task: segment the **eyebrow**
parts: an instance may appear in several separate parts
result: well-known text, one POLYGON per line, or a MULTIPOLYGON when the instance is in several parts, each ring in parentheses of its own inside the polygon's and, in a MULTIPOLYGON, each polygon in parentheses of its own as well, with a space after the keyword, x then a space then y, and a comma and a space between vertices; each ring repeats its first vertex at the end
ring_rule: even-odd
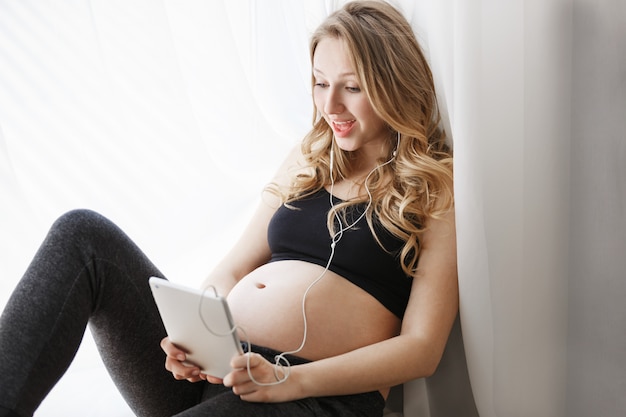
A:
MULTIPOLYGON (((339 77, 349 77, 351 76, 356 77, 356 73, 354 72, 344 72, 339 74, 338 73, 339 77)), ((322 71, 316 68, 313 68, 313 72, 321 75, 325 75, 322 71)))

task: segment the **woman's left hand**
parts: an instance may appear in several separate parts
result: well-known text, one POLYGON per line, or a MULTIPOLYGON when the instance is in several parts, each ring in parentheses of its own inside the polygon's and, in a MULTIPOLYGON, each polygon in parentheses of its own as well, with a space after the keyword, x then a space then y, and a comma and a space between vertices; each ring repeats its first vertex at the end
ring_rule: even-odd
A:
POLYGON ((234 358, 231 362, 233 371, 226 376, 223 380, 224 385, 232 388, 233 393, 237 395, 243 400, 253 402, 283 402, 297 399, 302 397, 296 376, 293 372, 294 368, 277 369, 275 374, 276 365, 271 363, 257 353, 245 353, 234 358), (283 379, 285 375, 283 372, 290 373, 284 382, 278 383, 277 378, 283 379), (248 371, 248 357, 249 359, 249 368, 250 374, 248 371), (250 377, 251 373, 255 380, 250 377))

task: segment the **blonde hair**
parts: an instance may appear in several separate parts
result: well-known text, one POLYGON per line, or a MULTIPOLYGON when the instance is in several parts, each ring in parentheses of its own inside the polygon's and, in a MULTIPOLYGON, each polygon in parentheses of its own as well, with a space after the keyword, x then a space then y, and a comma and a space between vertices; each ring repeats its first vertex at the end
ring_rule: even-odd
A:
MULTIPOLYGON (((329 16, 313 34, 310 43, 310 57, 312 63, 317 45, 322 39, 330 37, 342 40, 348 51, 361 88, 369 99, 374 110, 389 126, 389 138, 388 155, 381 157, 380 165, 369 178, 366 185, 372 196, 372 205, 366 216, 370 228, 375 237, 374 218, 392 234, 405 242, 400 254, 401 265, 407 275, 413 275, 417 267, 420 249, 420 237, 424 232, 427 218, 439 218, 453 207, 452 162, 451 152, 445 142, 445 136, 439 125, 440 121, 432 74, 410 25, 400 12, 384 1, 353 1, 329 16), (398 134, 399 139, 393 163, 383 164, 392 157, 398 134)), ((334 142, 332 130, 325 120, 319 117, 319 109, 314 109, 313 127, 301 144, 304 166, 294 174, 288 187, 280 187, 274 184, 268 188, 278 194, 286 204, 303 196, 311 194, 330 184, 330 149, 334 151, 333 177, 338 178, 349 172, 351 152, 341 151, 334 142)), ((345 207, 366 201, 368 197, 339 203, 328 214, 328 230, 333 233, 335 212, 345 213, 345 207)))

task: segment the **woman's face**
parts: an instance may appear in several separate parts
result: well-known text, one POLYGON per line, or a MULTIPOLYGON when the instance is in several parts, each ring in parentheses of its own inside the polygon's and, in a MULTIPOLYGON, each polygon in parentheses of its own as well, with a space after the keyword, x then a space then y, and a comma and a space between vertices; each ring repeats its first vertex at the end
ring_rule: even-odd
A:
POLYGON ((321 40, 316 47, 313 59, 313 74, 315 82, 313 92, 314 102, 318 110, 333 130, 337 144, 342 150, 349 151, 361 150, 373 158, 379 157, 384 148, 384 143, 389 140, 389 131, 385 123, 375 112, 366 94, 361 90, 356 73, 350 62, 349 55, 345 48, 343 40, 331 37, 327 37, 321 40))

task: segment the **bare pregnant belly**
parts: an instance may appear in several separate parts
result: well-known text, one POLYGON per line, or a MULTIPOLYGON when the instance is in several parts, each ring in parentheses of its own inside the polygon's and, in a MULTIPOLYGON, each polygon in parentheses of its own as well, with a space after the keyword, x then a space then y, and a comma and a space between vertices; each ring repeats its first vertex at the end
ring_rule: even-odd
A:
MULTIPOLYGON (((275 349, 282 352, 292 351, 299 348, 304 338, 303 297, 308 286, 319 277, 323 270, 320 266, 300 261, 281 261, 264 265, 242 279, 231 291, 227 297, 235 323, 246 331, 241 337, 254 344, 275 349)), ((295 355, 312 360, 316 360, 340 354, 393 337, 399 332, 400 320, 368 293, 331 271, 327 271, 322 278, 307 294, 305 304, 307 324, 306 341, 303 349, 295 355)))

